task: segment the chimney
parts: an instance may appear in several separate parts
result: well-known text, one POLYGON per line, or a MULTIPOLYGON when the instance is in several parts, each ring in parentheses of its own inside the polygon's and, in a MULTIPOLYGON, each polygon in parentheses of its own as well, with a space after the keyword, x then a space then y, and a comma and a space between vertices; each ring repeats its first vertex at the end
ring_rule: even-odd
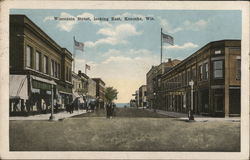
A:
POLYGON ((168 62, 171 62, 171 58, 168 58, 168 62))

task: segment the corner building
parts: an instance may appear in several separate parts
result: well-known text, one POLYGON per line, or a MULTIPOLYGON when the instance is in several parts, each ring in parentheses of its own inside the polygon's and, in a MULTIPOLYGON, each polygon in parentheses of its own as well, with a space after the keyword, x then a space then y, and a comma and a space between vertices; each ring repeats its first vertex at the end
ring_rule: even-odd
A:
POLYGON ((160 87, 157 91, 160 97, 161 109, 169 111, 180 112, 187 113, 191 106, 191 88, 189 83, 192 79, 194 81, 193 102, 193 110, 195 114, 221 117, 236 116, 240 116, 241 106, 240 100, 241 72, 241 40, 222 40, 218 41, 210 42, 167 72, 161 76, 160 87))
POLYGON ((61 109, 64 109, 65 105, 69 104, 72 100, 72 84, 71 79, 72 62, 73 60, 72 55, 66 48, 62 48, 54 41, 25 15, 10 15, 10 112, 42 112, 46 112, 51 108, 52 100, 54 104, 59 104, 61 109))

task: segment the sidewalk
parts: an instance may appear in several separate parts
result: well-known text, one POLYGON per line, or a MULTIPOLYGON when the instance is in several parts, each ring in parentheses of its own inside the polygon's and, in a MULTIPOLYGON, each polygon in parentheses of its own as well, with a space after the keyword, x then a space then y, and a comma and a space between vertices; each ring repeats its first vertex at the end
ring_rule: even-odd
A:
MULTIPOLYGON (((27 117, 23 116, 19 116, 9 117, 9 120, 49 120, 49 119, 51 115, 50 113, 46 114, 43 114, 28 116, 27 117)), ((58 120, 67 118, 77 115, 81 114, 86 113, 86 110, 77 110, 79 111, 74 111, 71 115, 70 113, 65 111, 57 113, 54 114, 55 120, 58 120)))
MULTIPOLYGON (((199 122, 214 121, 225 121, 240 122, 240 117, 211 117, 199 115, 194 115, 194 119, 196 120, 193 120, 199 122)), ((168 111, 160 110, 156 110, 156 113, 163 114, 161 115, 166 115, 173 118, 177 118, 184 121, 188 121, 188 117, 187 113, 172 112, 168 111)), ((148 110, 152 112, 153 112, 153 110, 147 109, 148 110)))

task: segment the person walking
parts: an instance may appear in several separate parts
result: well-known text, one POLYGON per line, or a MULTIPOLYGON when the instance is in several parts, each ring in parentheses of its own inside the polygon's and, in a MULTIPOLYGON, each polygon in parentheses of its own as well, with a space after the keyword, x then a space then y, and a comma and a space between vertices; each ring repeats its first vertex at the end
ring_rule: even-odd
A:
POLYGON ((106 114, 107 118, 110 118, 111 112, 111 105, 112 104, 108 103, 106 105, 106 114))

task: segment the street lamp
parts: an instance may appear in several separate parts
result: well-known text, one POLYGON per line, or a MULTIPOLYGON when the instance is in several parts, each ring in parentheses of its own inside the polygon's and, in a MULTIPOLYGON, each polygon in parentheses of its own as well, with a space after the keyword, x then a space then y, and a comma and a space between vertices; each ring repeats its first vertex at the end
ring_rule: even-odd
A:
POLYGON ((189 83, 189 84, 191 87, 191 107, 189 109, 188 116, 189 120, 194 120, 193 111, 193 88, 194 82, 192 79, 189 83))
POLYGON ((153 93, 154 97, 154 104, 153 107, 155 113, 156 111, 156 92, 153 93))

